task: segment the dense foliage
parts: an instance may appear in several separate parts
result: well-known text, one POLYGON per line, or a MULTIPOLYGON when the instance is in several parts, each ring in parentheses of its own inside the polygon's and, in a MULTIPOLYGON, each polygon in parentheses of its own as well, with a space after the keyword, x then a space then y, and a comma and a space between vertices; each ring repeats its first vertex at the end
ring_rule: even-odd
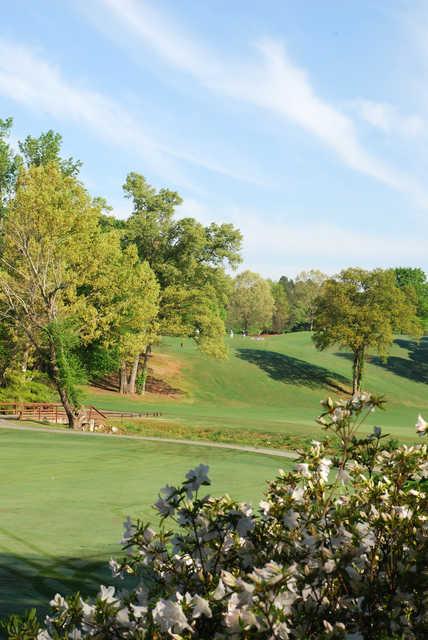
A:
MULTIPOLYGON (((166 189, 155 190, 140 174, 130 173, 124 185, 125 195, 133 201, 134 211, 128 220, 115 220, 103 198, 92 198, 79 179, 80 161, 61 158, 61 136, 50 130, 36 138, 29 136, 18 144, 20 154, 13 151, 7 141, 13 120, 0 121, 0 201, 2 220, 0 235, 0 384, 9 391, 9 398, 15 401, 30 396, 16 381, 33 380, 31 372, 40 372, 52 382, 64 406, 71 427, 80 427, 82 416, 75 384, 91 377, 119 372, 122 393, 144 391, 150 351, 162 333, 192 337, 203 351, 215 356, 225 356, 224 319, 230 283, 224 267, 235 267, 240 261, 241 234, 230 224, 204 226, 192 218, 175 219, 175 208, 183 202, 177 193, 166 189)), ((50 399, 50 390, 39 382, 38 399, 50 399)))
POLYGON ((316 301, 314 313, 314 326, 315 332, 313 338, 316 346, 321 350, 334 345, 349 349, 353 357, 353 392, 361 390, 365 358, 369 348, 375 349, 380 356, 386 356, 394 338, 394 333, 409 333, 419 337, 422 333, 422 326, 416 314, 416 307, 411 290, 407 293, 397 286, 394 270, 377 269, 370 271, 354 268, 344 270, 337 276, 326 280, 316 301))
MULTIPOLYGON (((161 519, 158 532, 145 523, 126 520, 123 543, 126 554, 122 561, 111 561, 112 574, 123 581, 121 588, 101 586, 97 598, 87 601, 78 594, 65 598, 58 594, 51 600, 51 612, 42 625, 33 611, 24 619, 14 617, 4 625, 9 639, 48 640, 93 638, 130 640, 176 638, 300 639, 380 639, 425 638, 428 632, 428 559, 427 494, 428 458, 426 445, 393 448, 377 426, 369 437, 358 437, 358 427, 371 411, 382 405, 382 400, 363 393, 344 401, 326 400, 320 421, 339 445, 339 455, 333 459, 327 458, 324 444, 315 441, 290 473, 280 472, 270 484, 258 508, 235 501, 227 495, 217 498, 205 494, 204 488, 209 485, 208 467, 201 465, 188 472, 181 486, 164 486, 155 505, 161 519)), ((428 424, 419 416, 417 430, 421 436, 426 432, 428 424)))

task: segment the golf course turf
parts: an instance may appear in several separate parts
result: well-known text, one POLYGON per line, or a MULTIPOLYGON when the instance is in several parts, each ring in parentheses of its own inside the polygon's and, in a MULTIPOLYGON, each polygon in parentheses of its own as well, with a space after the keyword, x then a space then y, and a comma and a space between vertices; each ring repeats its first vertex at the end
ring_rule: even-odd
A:
MULTIPOLYGON (((152 394, 130 397, 91 387, 84 388, 85 401, 104 409, 129 410, 153 410, 163 412, 157 431, 155 423, 145 422, 149 435, 169 435, 176 438, 183 426, 187 430, 182 436, 188 438, 192 430, 203 439, 226 440, 263 446, 269 445, 270 436, 274 434, 291 438, 290 447, 296 447, 296 440, 309 440, 322 432, 314 421, 320 412, 320 401, 328 395, 343 396, 351 389, 352 362, 348 353, 333 349, 320 352, 315 349, 309 332, 299 332, 278 336, 266 337, 262 340, 238 337, 226 340, 231 355, 225 360, 219 360, 202 355, 191 340, 185 341, 183 348, 179 339, 164 338, 159 346, 155 348, 152 362, 157 376, 163 376, 172 388, 178 388, 183 392, 175 397, 152 394), (251 432, 265 436, 251 436, 251 432)), ((368 431, 377 423, 397 439, 408 441, 415 440, 414 426, 418 413, 428 413, 428 338, 422 339, 418 344, 408 338, 398 337, 392 347, 389 358, 385 361, 374 355, 368 358, 362 388, 386 398, 386 411, 373 414, 365 427, 368 431)), ((273 442, 272 446, 281 446, 281 442, 273 442)))
MULTIPOLYGON (((0 616, 37 606, 44 607, 55 592, 68 593, 80 589, 83 594, 91 594, 99 583, 111 583, 107 562, 110 557, 120 555, 120 540, 123 521, 128 514, 157 524, 157 516, 151 507, 161 486, 180 482, 187 470, 201 463, 210 464, 211 492, 218 495, 227 492, 237 499, 258 502, 266 482, 274 476, 278 468, 290 468, 291 461, 273 456, 181 444, 159 443, 125 439, 49 433, 45 432, 0 430, 2 482, 0 486, 0 616)), ((131 397, 94 387, 82 388, 84 402, 103 408, 130 411, 159 411, 163 415, 157 419, 123 423, 123 429, 143 435, 233 442, 262 447, 294 447, 322 434, 314 419, 320 412, 320 400, 328 396, 346 395, 350 387, 351 362, 348 354, 337 350, 317 352, 308 332, 256 339, 236 337, 227 340, 230 351, 228 360, 215 360, 200 353, 192 342, 166 337, 156 349, 151 363, 156 377, 180 393, 170 394, 152 393, 131 397)), ((416 440, 414 426, 418 413, 428 416, 428 338, 418 344, 403 336, 395 341, 389 359, 384 362, 374 355, 366 365, 364 389, 387 397, 386 411, 372 414, 363 429, 370 430, 376 423, 400 441, 409 442, 416 440)))
POLYGON ((201 463, 210 465, 211 492, 218 495, 227 492, 238 499, 259 502, 266 481, 273 478, 278 468, 289 468, 290 461, 264 455, 163 443, 141 442, 117 438, 85 437, 78 435, 0 430, 1 461, 0 512, 0 616, 37 606, 44 606, 56 592, 69 593, 75 590, 90 594, 100 582, 112 582, 106 565, 111 556, 119 557, 123 521, 127 515, 139 517, 156 525, 158 518, 152 506, 162 485, 181 482, 187 470, 201 463))

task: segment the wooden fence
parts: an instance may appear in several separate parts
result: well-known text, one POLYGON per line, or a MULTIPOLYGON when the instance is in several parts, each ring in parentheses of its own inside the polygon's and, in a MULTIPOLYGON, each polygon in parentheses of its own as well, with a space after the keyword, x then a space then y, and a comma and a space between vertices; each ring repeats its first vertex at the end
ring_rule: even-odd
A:
MULTIPOLYGON (((60 424, 68 423, 68 419, 62 404, 57 403, 17 402, 0 402, 0 415, 12 417, 22 420, 31 420, 46 421, 51 423, 60 424)), ((90 425, 92 421, 97 424, 105 424, 109 418, 137 418, 158 417, 162 415, 160 412, 125 412, 110 410, 100 410, 93 406, 90 406, 83 409, 86 414, 86 420, 90 425)))

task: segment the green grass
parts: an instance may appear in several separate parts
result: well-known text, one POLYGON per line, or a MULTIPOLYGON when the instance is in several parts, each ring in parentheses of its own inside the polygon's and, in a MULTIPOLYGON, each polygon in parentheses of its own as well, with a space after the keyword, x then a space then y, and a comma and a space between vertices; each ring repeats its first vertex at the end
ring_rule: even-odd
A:
POLYGON ((123 520, 129 514, 157 523, 156 513, 151 507, 161 486, 180 482, 188 469, 202 462, 210 465, 213 494, 228 493, 237 499, 259 501, 267 480, 273 478, 278 468, 287 468, 289 461, 268 456, 225 450, 120 439, 63 434, 0 430, 1 469, 0 498, 0 616, 35 606, 43 606, 56 592, 69 593, 78 589, 89 595, 100 582, 112 583, 106 564, 111 556, 119 556, 123 520))
MULTIPOLYGON (((319 352, 314 348, 308 331, 280 336, 273 336, 261 341, 238 337, 228 340, 230 355, 228 360, 218 361, 200 354, 190 339, 180 348, 180 341, 172 338, 164 339, 158 350, 175 364, 168 383, 185 391, 180 400, 149 395, 140 398, 132 399, 92 388, 86 390, 86 401, 105 409, 161 410, 170 432, 185 430, 187 438, 190 428, 198 438, 202 432, 208 439, 223 439, 240 442, 244 440, 256 445, 260 440, 259 434, 264 433, 262 440, 277 440, 285 434, 293 441, 319 436, 320 430, 313 420, 320 412, 319 402, 327 395, 342 395, 338 389, 350 389, 351 362, 348 354, 337 350, 319 352)), ((378 423, 395 437, 404 440, 414 440, 414 425, 419 412, 428 413, 428 337, 417 347, 407 338, 400 338, 394 343, 389 360, 385 364, 375 357, 366 365, 364 388, 374 393, 386 395, 387 403, 385 412, 373 414, 367 422, 367 429, 378 423)), ((148 432, 154 428, 153 423, 148 426, 148 432)))

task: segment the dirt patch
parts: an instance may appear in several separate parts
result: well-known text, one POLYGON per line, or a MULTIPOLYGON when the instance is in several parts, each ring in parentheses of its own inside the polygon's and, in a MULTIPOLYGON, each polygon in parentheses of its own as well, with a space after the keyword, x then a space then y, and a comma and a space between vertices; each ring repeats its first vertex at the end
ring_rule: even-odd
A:
MULTIPOLYGON (((173 384, 178 377, 181 369, 181 363, 164 354, 155 353, 151 356, 146 385, 146 389, 148 393, 171 397, 179 397, 185 394, 183 391, 173 384)), ((119 392, 119 377, 118 373, 113 373, 103 377, 93 380, 92 385, 99 389, 112 392, 119 392)))

